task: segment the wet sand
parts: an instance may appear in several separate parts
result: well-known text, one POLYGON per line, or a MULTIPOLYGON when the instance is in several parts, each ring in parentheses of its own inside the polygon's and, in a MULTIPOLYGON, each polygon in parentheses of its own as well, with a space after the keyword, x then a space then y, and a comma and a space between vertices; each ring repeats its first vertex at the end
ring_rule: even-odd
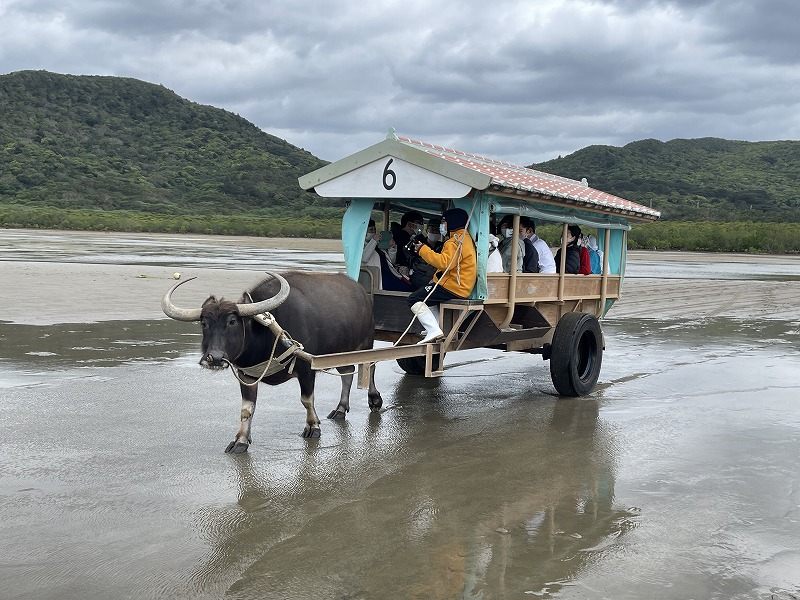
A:
MULTIPOLYGON (((381 414, 369 413, 365 390, 354 390, 346 421, 323 421, 320 441, 300 438, 305 416, 296 382, 260 390, 250 453, 236 456, 222 454, 240 420, 239 387, 229 372, 211 373, 198 367, 199 327, 164 318, 158 300, 173 282, 173 259, 203 265, 225 253, 225 244, 270 244, 268 240, 221 239, 195 263, 180 239, 147 236, 168 251, 147 257, 134 236, 103 236, 101 257, 87 234, 13 236, 0 238, 0 421, 6 434, 0 436, 0 597, 12 600, 83 600, 93 598, 283 599, 288 598, 618 598, 751 598, 785 600, 800 598, 800 477, 796 464, 800 453, 798 283, 797 257, 632 253, 623 298, 605 321, 606 345, 600 381, 594 394, 580 399, 556 397, 545 360, 528 354, 477 349, 448 354, 446 375, 433 381, 406 376, 395 363, 379 363, 376 377, 384 402, 381 414), (134 259, 162 266, 140 266, 115 262, 134 259), (780 267, 759 270, 759 261, 777 261, 780 267), (736 260, 735 270, 717 266, 722 260, 736 260), (65 323, 46 327, 22 323, 65 323)), ((237 296, 260 271, 180 267, 182 277, 200 276, 175 294, 184 303, 200 302, 209 292, 237 296)), ((337 405, 339 379, 319 374, 315 394, 320 417, 337 405)), ((271 267, 286 263, 286 254, 238 249, 235 263, 271 267)), ((316 264, 342 264, 330 254, 316 264)))
MULTIPOLYGON (((160 308, 160 297, 175 283, 174 274, 179 272, 181 280, 197 276, 198 281, 182 286, 175 299, 183 305, 199 305, 210 293, 233 299, 260 277, 263 271, 243 269, 229 270, 214 268, 174 268, 162 266, 0 261, 0 321, 24 324, 78 323, 111 320, 148 320, 165 318, 160 308)), ((728 280, 641 278, 626 277, 622 296, 609 315, 615 318, 633 317, 651 319, 717 317, 791 319, 800 317, 800 281, 728 280)), ((695 261, 800 265, 800 256, 766 256, 665 252, 630 252, 628 261, 670 262, 695 261)), ((266 238, 231 238, 207 236, 216 243, 230 244, 240 243, 263 248, 299 249, 320 252, 341 252, 340 240, 282 240, 266 238)))

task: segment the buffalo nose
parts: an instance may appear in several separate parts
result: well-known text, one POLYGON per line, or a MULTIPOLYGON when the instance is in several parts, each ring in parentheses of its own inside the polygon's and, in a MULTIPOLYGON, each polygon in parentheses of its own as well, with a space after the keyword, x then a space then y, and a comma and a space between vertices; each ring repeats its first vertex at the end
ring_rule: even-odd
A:
POLYGON ((213 350, 206 353, 201 360, 201 363, 211 366, 217 366, 221 365, 224 357, 224 353, 220 351, 213 351, 213 350))

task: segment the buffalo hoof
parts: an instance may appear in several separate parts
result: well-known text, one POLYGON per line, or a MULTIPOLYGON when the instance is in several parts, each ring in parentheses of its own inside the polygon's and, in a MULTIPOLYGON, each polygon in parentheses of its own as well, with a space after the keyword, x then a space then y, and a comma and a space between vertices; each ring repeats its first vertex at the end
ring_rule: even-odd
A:
POLYGON ((248 450, 249 444, 233 441, 225 448, 225 453, 229 453, 238 454, 246 453, 248 450))
POLYGON ((345 420, 346 416, 346 412, 338 408, 333 411, 327 416, 328 419, 339 420, 345 420))
POLYGON ((370 397, 368 400, 368 405, 371 412, 379 412, 382 406, 382 398, 379 393, 376 397, 370 397))
POLYGON ((307 426, 302 433, 302 437, 311 439, 312 438, 321 438, 321 430, 319 426, 311 427, 312 426, 307 426))

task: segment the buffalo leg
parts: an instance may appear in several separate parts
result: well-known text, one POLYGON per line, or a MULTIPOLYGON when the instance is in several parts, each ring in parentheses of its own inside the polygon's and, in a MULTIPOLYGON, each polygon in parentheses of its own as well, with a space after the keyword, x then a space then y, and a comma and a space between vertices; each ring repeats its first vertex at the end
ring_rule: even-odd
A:
MULTIPOLYGON (((252 442, 251 435, 251 431, 252 421, 255 409, 258 389, 257 386, 249 386, 245 385, 240 382, 242 401, 240 417, 240 427, 234 439, 227 447, 225 452, 237 454, 247 452, 249 446, 252 442)), ((247 376, 240 372, 239 376, 250 384, 256 380, 247 376)))
POLYGON ((382 397, 375 385, 375 366, 374 364, 370 366, 370 380, 368 392, 368 405, 371 412, 378 412, 382 406, 382 397))
POLYGON ((355 369, 353 366, 337 367, 337 369, 341 375, 341 393, 339 403, 335 410, 330 413, 327 418, 341 420, 345 419, 346 415, 350 408, 349 401, 355 369))
POLYGON ((302 436, 305 438, 319 438, 321 434, 320 421, 315 410, 314 399, 315 372, 309 368, 305 368, 302 372, 298 372, 298 378, 300 386, 301 396, 301 401, 307 412, 306 424, 302 436))

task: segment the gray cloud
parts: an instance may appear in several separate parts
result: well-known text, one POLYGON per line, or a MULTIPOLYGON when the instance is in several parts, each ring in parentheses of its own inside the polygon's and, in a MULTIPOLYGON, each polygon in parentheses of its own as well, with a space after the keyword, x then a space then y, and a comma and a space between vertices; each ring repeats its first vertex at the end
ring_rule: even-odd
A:
POLYGON ((543 0, 533 3, 522 0, 426 2, 422 0, 359 2, 344 0, 297 3, 193 0, 66 0, 15 0, 0 6, 0 73, 39 68, 64 73, 121 75, 158 83, 191 100, 232 110, 264 129, 331 161, 381 140, 390 126, 401 134, 523 164, 564 155, 591 144, 623 145, 636 139, 714 136, 749 140, 800 138, 800 69, 795 62, 800 46, 793 30, 800 19, 800 7, 794 0, 726 1, 543 0))

